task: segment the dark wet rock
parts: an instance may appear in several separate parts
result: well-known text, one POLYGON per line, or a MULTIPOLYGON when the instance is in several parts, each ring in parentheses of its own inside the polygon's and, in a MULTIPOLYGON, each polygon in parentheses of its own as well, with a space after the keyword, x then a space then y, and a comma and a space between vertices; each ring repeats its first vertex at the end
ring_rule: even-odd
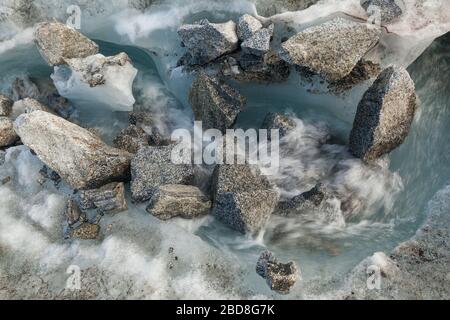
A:
POLYGON ((213 177, 213 189, 214 201, 213 214, 230 227, 242 233, 246 233, 255 234, 262 230, 266 225, 279 200, 279 195, 265 176, 255 167, 248 165, 220 165, 216 167, 213 177))
POLYGON ((41 177, 38 182, 42 185, 47 181, 49 180, 53 182, 56 187, 58 187, 60 184, 62 180, 58 173, 54 171, 45 165, 44 165, 42 169, 39 172, 39 173, 41 177))
POLYGON ((243 15, 239 19, 237 27, 237 32, 238 36, 241 41, 244 41, 254 36, 256 32, 263 28, 262 24, 259 20, 252 16, 247 14, 243 15))
POLYGON ((172 162, 172 152, 175 146, 171 146, 153 147, 146 147, 139 150, 132 160, 131 165, 132 180, 131 185, 132 199, 138 202, 143 202, 150 199, 160 186, 170 184, 191 184, 194 178, 194 165, 176 164, 172 162))
POLYGON ((288 135, 293 130, 297 127, 295 120, 291 117, 278 113, 269 113, 264 120, 261 129, 274 130, 279 130, 279 137, 282 138, 288 135))
POLYGON ((100 230, 100 225, 86 222, 84 223, 83 223, 78 227, 70 231, 69 236, 69 237, 73 239, 88 240, 95 240, 99 236, 100 230))
POLYGON ((69 199, 67 203, 66 208, 64 214, 67 222, 69 226, 72 226, 79 222, 86 222, 86 216, 81 210, 75 200, 71 199, 69 199))
POLYGON ((405 8, 405 4, 404 4, 403 0, 361 0, 361 5, 367 12, 370 17, 376 13, 374 10, 378 10, 381 15, 381 22, 384 24, 389 24, 394 22, 403 15, 403 8, 405 8))
POLYGON ((319 184, 312 189, 293 198, 288 201, 282 202, 279 203, 278 208, 280 210, 287 215, 294 213, 295 214, 312 208, 316 208, 322 205, 323 201, 327 199, 328 193, 324 186, 321 184, 319 184))
POLYGON ((10 146, 15 144, 19 139, 19 138, 14 129, 13 125, 13 121, 7 117, 0 117, 0 146, 1 148, 10 146))
POLYGON ((385 154, 387 154, 401 145, 408 135, 414 116, 416 108, 416 96, 414 83, 409 74, 403 67, 391 66, 383 71, 375 82, 364 95, 358 107, 353 127, 350 138, 350 148, 352 153, 357 157, 367 161, 375 160, 385 154))
POLYGON ((358 63, 349 75, 345 77, 340 80, 330 83, 328 87, 331 92, 338 94, 347 91, 360 84, 370 79, 377 77, 382 71, 379 65, 370 61, 363 60, 358 63))
POLYGON ((155 122, 151 113, 146 111, 133 111, 135 112, 130 112, 129 116, 129 120, 130 124, 135 126, 144 130, 147 136, 148 144, 151 146, 167 146, 171 144, 170 138, 166 137, 160 130, 155 122))
POLYGON ((205 19, 196 24, 182 25, 178 30, 178 34, 189 53, 191 57, 191 64, 197 64, 201 65, 210 62, 227 53, 235 51, 238 47, 239 40, 236 31, 236 25, 232 20, 225 23, 211 23, 205 19))
POLYGON ((263 28, 258 31, 252 36, 243 41, 241 45, 241 48, 244 54, 249 54, 258 56, 262 56, 267 53, 270 49, 270 44, 273 33, 272 31, 266 28, 263 28))
POLYGON ((134 125, 130 125, 130 126, 120 132, 118 136, 113 141, 115 147, 129 152, 134 154, 137 153, 140 148, 144 147, 149 146, 148 137, 146 133, 143 129, 138 127, 134 125))
POLYGON ((257 274, 266 279, 267 283, 272 290, 280 294, 288 294, 297 281, 299 277, 299 271, 294 261, 284 264, 279 262, 270 251, 264 251, 261 255, 257 263, 256 270, 257 274))
POLYGON ((43 111, 36 111, 19 116, 15 122, 14 128, 24 144, 34 151, 42 161, 56 172, 75 189, 89 189, 99 187, 113 181, 119 181, 128 179, 131 154, 122 150, 110 147, 103 143, 99 137, 80 127, 59 117, 43 111))
POLYGON ((125 197, 125 188, 124 183, 111 183, 97 189, 87 190, 82 190, 78 192, 77 196, 79 205, 82 210, 86 210, 95 209, 102 214, 117 213, 125 211, 128 209, 127 204, 125 197))
POLYGON ((66 64, 66 59, 83 58, 97 54, 99 50, 99 46, 76 30, 62 23, 55 21, 50 22, 45 22, 38 25, 35 32, 35 40, 42 57, 46 60, 48 64, 52 66, 66 64))
POLYGON ((11 96, 14 101, 23 100, 21 99, 29 98, 38 99, 40 95, 39 89, 35 83, 27 76, 22 76, 24 77, 19 77, 14 80, 11 85, 11 96))
POLYGON ((195 80, 192 86, 189 99, 193 109, 196 120, 203 121, 203 130, 212 129, 217 129, 224 132, 228 129, 233 127, 239 114, 244 108, 246 100, 237 90, 219 81, 216 77, 210 76, 201 72, 195 80))
POLYGON ((336 81, 345 77, 350 74, 357 64, 371 48, 375 46, 379 39, 380 35, 380 31, 375 28, 370 28, 365 24, 355 22, 341 18, 336 18, 320 25, 311 27, 297 34, 282 44, 281 57, 286 61, 294 65, 306 68, 311 71, 322 76, 329 81, 336 81))
POLYGON ((153 195, 147 208, 147 211, 156 217, 162 220, 168 220, 175 217, 179 217, 187 219, 191 219, 207 215, 211 209, 211 201, 200 189, 194 186, 180 185, 165 185, 159 187, 153 195))
POLYGON ((9 98, 5 96, 0 94, 0 117, 7 117, 11 114, 12 110, 12 108, 14 101, 9 98))

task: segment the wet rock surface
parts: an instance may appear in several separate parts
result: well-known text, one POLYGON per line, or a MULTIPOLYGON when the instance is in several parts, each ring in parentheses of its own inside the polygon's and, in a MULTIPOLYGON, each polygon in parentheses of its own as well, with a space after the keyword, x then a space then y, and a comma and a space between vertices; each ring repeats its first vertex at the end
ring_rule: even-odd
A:
POLYGON ((278 113, 269 113, 265 118, 261 127, 261 129, 272 130, 279 130, 279 137, 282 138, 288 135, 293 130, 297 127, 295 120, 291 117, 278 113))
POLYGON ((152 197, 148 206, 147 211, 156 217, 162 220, 168 220, 172 218, 179 217, 187 219, 191 219, 207 215, 211 209, 211 201, 200 189, 194 186, 180 185, 165 185, 159 187, 152 197))
POLYGON ((237 27, 237 34, 239 38, 239 40, 244 41, 254 36, 259 30, 263 28, 262 24, 259 20, 252 16, 247 14, 243 15, 239 19, 237 27))
POLYGON ((146 133, 143 129, 138 127, 133 124, 120 132, 118 136, 114 140, 114 146, 119 149, 126 150, 126 151, 134 154, 138 152, 140 148, 144 147, 149 146, 149 141, 148 137, 146 133))
POLYGON ((416 108, 416 101, 415 86, 408 72, 403 68, 395 66, 391 66, 383 71, 375 82, 364 95, 358 107, 352 131, 350 137, 350 149, 355 156, 367 161, 372 161, 390 152, 400 146, 406 138, 409 132, 414 116, 416 108))
POLYGON ((117 213, 125 211, 128 209, 127 203, 125 197, 125 187, 124 183, 111 183, 97 189, 87 190, 82 190, 78 192, 77 197, 79 205, 82 210, 86 210, 95 209, 102 214, 106 214, 117 213))
POLYGON ((66 59, 79 58, 84 58, 98 53, 99 49, 98 45, 77 31, 62 23, 55 21, 51 22, 45 22, 40 24, 36 27, 35 38, 36 43, 41 54, 48 64, 52 66, 66 64, 66 59))
POLYGON ((224 132, 228 129, 233 127, 239 114, 245 106, 246 100, 238 91, 226 84, 222 83, 215 77, 209 76, 202 71, 195 80, 192 86, 189 99, 195 115, 196 120, 201 120, 203 123, 203 129, 217 129, 224 132))
POLYGON ((367 12, 367 13, 371 15, 378 14, 378 9, 380 14, 381 22, 384 24, 389 24, 395 22, 402 16, 404 12, 402 8, 406 8, 403 0, 361 0, 361 5, 367 12))
POLYGON ((160 186, 170 184, 190 184, 193 180, 195 174, 193 165, 179 164, 172 163, 172 152, 175 146, 163 146, 161 147, 146 147, 139 150, 132 160, 131 165, 131 175, 132 173, 131 189, 133 200, 139 202, 143 202, 150 199, 160 186))
POLYGON ((265 250, 261 255, 257 263, 256 271, 262 278, 266 279, 267 283, 272 290, 280 294, 288 294, 297 281, 299 277, 299 272, 298 268, 294 262, 290 262, 285 264, 279 262, 271 252, 265 250))
POLYGON ((267 179, 257 168, 247 165, 220 165, 216 167, 213 177, 213 191, 214 199, 213 214, 220 220, 232 228, 242 233, 256 234, 264 228, 276 206, 280 196, 267 179))
POLYGON ((130 154, 124 151, 107 146, 96 136, 84 129, 59 117, 43 111, 35 111, 28 114, 23 114, 15 121, 14 128, 24 144, 33 150, 44 163, 54 170, 75 189, 87 189, 101 186, 111 181, 125 179, 129 176, 130 154))
POLYGON ((284 60, 294 65, 300 66, 320 75, 329 81, 336 81, 345 77, 350 74, 357 64, 378 41, 381 32, 375 28, 369 27, 365 24, 355 22, 341 18, 336 18, 320 25, 311 27, 288 39, 286 42, 282 43, 281 56, 284 60))
POLYGON ((14 101, 9 98, 5 96, 0 94, 0 117, 7 117, 11 114, 12 110, 12 108, 14 101))

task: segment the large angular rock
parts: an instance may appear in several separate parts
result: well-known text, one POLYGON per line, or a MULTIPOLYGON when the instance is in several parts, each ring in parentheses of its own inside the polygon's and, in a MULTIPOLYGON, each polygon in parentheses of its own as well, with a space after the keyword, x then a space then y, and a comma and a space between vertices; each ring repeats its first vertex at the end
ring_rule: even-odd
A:
POLYGON ((207 20, 201 20, 198 24, 182 25, 178 30, 178 34, 189 53, 191 57, 191 64, 205 64, 227 53, 235 51, 238 47, 239 40, 236 31, 236 25, 232 20, 225 23, 215 24, 217 23, 211 23, 207 20))
POLYGON ((0 117, 0 148, 7 147, 12 145, 19 140, 19 138, 14 130, 12 120, 6 117, 0 117))
POLYGON ((131 155, 124 151, 107 146, 96 136, 87 130, 80 127, 59 117, 43 111, 36 111, 19 116, 14 123, 14 128, 24 144, 34 151, 43 162, 55 171, 75 189, 90 189, 102 186, 110 182, 123 180, 128 178, 131 155))
POLYGON ((93 55, 85 58, 80 58, 66 59, 67 65, 56 67, 52 78, 56 87, 61 95, 69 99, 76 101, 76 100, 97 102, 107 107, 117 111, 131 111, 135 101, 132 90, 133 83, 138 71, 134 67, 130 58, 126 53, 120 53, 114 56, 106 57, 100 54, 93 55))
POLYGON ((131 165, 131 170, 132 178, 131 185, 132 199, 138 202, 143 202, 150 199, 160 186, 170 184, 189 184, 193 181, 194 175, 194 165, 176 164, 172 161, 172 152, 175 146, 171 146, 155 147, 149 147, 141 148, 132 160, 131 165))
POLYGON ((266 279, 267 283, 272 290, 280 294, 289 294, 290 290, 295 284, 299 277, 299 271, 295 262, 290 262, 286 264, 281 263, 274 257, 273 253, 267 251, 262 253, 257 263, 256 271, 262 278, 266 279))
POLYGON ((128 210, 127 203, 125 197, 125 188, 124 183, 111 183, 97 189, 87 190, 83 190, 79 191, 78 196, 78 201, 81 209, 84 210, 97 209, 101 214, 108 213, 117 213, 128 210))
POLYGON ((213 178, 213 187, 214 201, 213 214, 222 221, 234 229, 242 233, 246 233, 255 234, 261 231, 266 225, 279 200, 279 193, 273 189, 273 187, 265 176, 261 175, 259 169, 248 165, 220 165, 216 167, 213 178))
POLYGON ((380 31, 365 24, 355 22, 341 18, 335 18, 335 19, 317 26, 310 27, 294 36, 282 44, 281 57, 286 61, 290 63, 307 69, 322 76, 327 80, 332 81, 336 81, 343 78, 349 74, 369 50, 378 42, 380 35, 380 31))
POLYGON ((198 188, 194 186, 180 185, 165 185, 160 187, 159 187, 151 199, 147 209, 147 211, 156 217, 162 220, 168 220, 175 217, 179 217, 187 219, 190 219, 206 215, 208 214, 212 206, 209 198, 198 188))
POLYGON ((62 23, 55 21, 50 22, 45 22, 38 25, 35 32, 35 40, 38 48, 41 54, 48 64, 52 66, 66 64, 66 59, 77 58, 84 58, 98 53, 99 49, 98 45, 74 29, 62 23))
POLYGON ((241 48, 244 53, 258 56, 262 56, 267 53, 270 49, 270 44, 272 36, 272 31, 266 28, 263 28, 255 33, 254 35, 247 39, 241 44, 241 48))
POLYGON ((402 0, 361 0, 361 6, 367 11, 369 15, 373 15, 379 12, 374 10, 379 10, 380 17, 383 24, 389 24, 395 22, 403 13, 403 8, 405 8, 405 5, 402 0))
POLYGON ((196 119, 203 121, 203 127, 205 130, 210 129, 217 129, 223 132, 234 126, 238 115, 244 108, 246 100, 238 91, 227 85, 220 82, 216 77, 212 77, 202 72, 201 72, 195 80, 190 91, 190 100, 196 119))
POLYGON ((7 117, 11 114, 12 110, 12 108, 14 101, 9 98, 5 96, 0 94, 0 117, 7 117))
POLYGON ((263 28, 262 24, 259 20, 252 16, 247 14, 245 14, 239 18, 237 29, 237 34, 240 40, 244 41, 250 38, 255 35, 256 32, 263 28))
POLYGON ((414 83, 406 69, 395 66, 391 66, 383 71, 373 85, 367 90, 358 106, 353 128, 350 137, 350 148, 352 153, 356 156, 366 161, 370 161, 378 158, 392 151, 403 143, 409 132, 414 116, 416 108, 416 100, 415 87, 414 83))
POLYGON ((297 127, 295 120, 291 117, 278 113, 268 113, 262 124, 261 129, 272 130, 279 130, 279 137, 282 138, 288 135, 293 130, 297 127))
POLYGON ((134 125, 130 125, 130 126, 121 131, 118 136, 114 139, 113 143, 116 148, 122 149, 134 154, 137 153, 140 148, 144 147, 149 146, 149 141, 148 137, 146 133, 143 129, 138 127, 134 125))

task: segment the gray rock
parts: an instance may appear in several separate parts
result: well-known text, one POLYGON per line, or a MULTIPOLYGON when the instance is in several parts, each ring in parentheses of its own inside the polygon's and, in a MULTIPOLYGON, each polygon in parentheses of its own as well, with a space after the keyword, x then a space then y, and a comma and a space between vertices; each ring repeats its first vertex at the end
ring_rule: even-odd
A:
POLYGON ((12 112, 13 100, 12 100, 5 96, 0 94, 0 117, 8 117, 11 113, 12 112))
POLYGON ((38 25, 35 32, 35 41, 41 54, 48 64, 52 66, 66 64, 66 59, 79 58, 84 58, 99 53, 99 46, 76 30, 62 23, 55 21, 50 22, 45 22, 38 25))
POLYGON ((316 3, 321 0, 258 0, 255 4, 259 14, 264 16, 269 17, 276 14, 281 13, 288 11, 294 11, 303 10, 316 3))
POLYGON ((364 59, 361 59, 355 67, 350 74, 343 78, 337 81, 331 82, 328 87, 332 93, 339 94, 349 90, 358 85, 369 79, 375 78, 382 72, 380 65, 364 59))
POLYGON ((45 184, 48 180, 52 181, 56 187, 58 187, 62 180, 58 173, 49 168, 45 165, 44 165, 42 169, 39 172, 40 176, 41 176, 38 181, 41 185, 45 184))
POLYGON ((14 130, 13 123, 14 122, 7 117, 0 117, 0 146, 1 148, 10 146, 14 144, 20 139, 14 130))
POLYGON ((232 21, 218 24, 212 23, 206 20, 202 20, 199 24, 182 25, 178 30, 178 34, 191 56, 191 64, 205 64, 227 53, 235 51, 238 47, 239 40, 236 31, 236 24, 232 21))
POLYGON ((170 138, 166 137, 160 130, 155 122, 151 113, 147 111, 133 111, 135 112, 130 112, 129 117, 129 122, 133 125, 141 129, 143 129, 146 134, 147 140, 147 144, 151 146, 167 146, 171 144, 170 138))
POLYGON ((11 96, 14 101, 23 100, 21 99, 30 98, 37 99, 40 97, 40 93, 39 89, 35 83, 27 76, 22 76, 24 77, 19 77, 14 80, 11 85, 11 96))
POLYGON ((252 16, 247 14, 245 14, 239 18, 237 29, 237 34, 240 40, 244 41, 254 36, 256 32, 263 28, 262 24, 259 20, 252 16))
POLYGON ((319 184, 312 189, 293 198, 288 201, 284 202, 280 202, 278 209, 285 213, 288 215, 293 212, 298 213, 312 208, 316 208, 320 206, 327 197, 328 193, 321 183, 319 184))
POLYGON ((272 252, 266 251, 261 254, 261 255, 257 263, 256 270, 257 274, 266 279, 267 283, 272 290, 280 294, 288 294, 297 281, 299 277, 299 271, 294 261, 286 264, 281 263, 277 261, 272 252))
POLYGON ((264 28, 254 33, 254 35, 248 38, 241 44, 241 48, 245 54, 250 54, 258 56, 262 56, 267 53, 270 49, 270 44, 273 33, 268 29, 264 28))
POLYGON ((211 129, 217 129, 224 132, 228 129, 233 127, 240 112, 243 110, 246 100, 237 90, 219 81, 216 77, 212 77, 202 72, 201 72, 195 80, 192 86, 189 99, 193 109, 196 120, 202 120, 204 130, 211 129))
POLYGON ((279 196, 265 176, 261 175, 259 169, 248 165, 220 165, 216 167, 213 178, 213 187, 214 201, 213 214, 220 220, 234 229, 242 233, 246 233, 255 234, 261 231, 266 225, 279 200, 279 196))
POLYGON ((350 137, 350 148, 352 153, 356 156, 366 161, 370 161, 378 158, 392 151, 403 143, 409 132, 414 116, 416 108, 416 96, 414 83, 409 74, 403 67, 391 66, 383 71, 373 85, 367 90, 358 106, 353 128, 350 137))
POLYGON ((59 117, 43 111, 35 111, 28 114, 21 114, 14 123, 14 128, 24 144, 34 151, 42 161, 56 172, 75 189, 90 189, 99 187, 113 181, 120 181, 129 177, 129 168, 131 155, 125 151, 110 147, 103 143, 99 137, 80 127, 59 117))
POLYGON ((336 18, 332 20, 317 26, 313 26, 299 33, 282 44, 281 57, 286 61, 290 63, 307 69, 321 76, 330 81, 336 81, 350 74, 356 65, 373 46, 378 42, 380 35, 380 31, 375 28, 369 27, 365 24, 355 22, 341 18, 336 18))
POLYGON ((131 185, 132 199, 138 202, 143 202, 150 199, 160 186, 170 184, 190 184, 193 180, 195 174, 193 165, 179 165, 172 162, 172 152, 175 146, 171 146, 155 147, 146 147, 139 150, 132 160, 131 165, 131 170, 132 178, 131 185))
POLYGON ((69 226, 72 226, 81 221, 82 222, 86 222, 86 215, 82 212, 77 203, 73 199, 69 199, 65 210, 65 214, 66 220, 69 226))
POLYGON ((189 219, 200 217, 208 214, 211 209, 211 201, 200 189, 194 186, 180 185, 165 185, 158 188, 151 199, 147 209, 147 211, 156 217, 162 220, 168 220, 175 217, 179 217, 189 219))
POLYGON ((361 0, 361 6, 367 11, 370 16, 376 13, 371 10, 373 8, 379 9, 381 16, 381 22, 384 24, 389 24, 394 22, 403 15, 403 8, 405 8, 405 5, 402 0, 361 0))
POLYGON ((14 103, 13 108, 15 114, 30 113, 34 112, 35 111, 42 111, 50 113, 54 113, 47 106, 34 99, 30 98, 25 98, 25 99, 17 101, 14 103))
POLYGON ((277 113, 269 113, 264 120, 261 129, 274 130, 272 129, 279 130, 279 134, 280 138, 282 138, 289 134, 293 130, 297 127, 297 125, 293 118, 290 117, 283 114, 277 113))
POLYGON ((122 212, 128 210, 127 203, 125 197, 125 188, 124 183, 111 183, 97 189, 87 190, 83 190, 79 191, 78 195, 78 202, 82 210, 86 210, 95 209, 102 214, 117 213, 122 212))
POLYGON ((134 154, 137 153, 140 148, 144 147, 149 146, 148 137, 146 133, 143 129, 138 127, 134 125, 130 125, 130 126, 120 132, 118 136, 113 141, 115 147, 129 152, 134 154))

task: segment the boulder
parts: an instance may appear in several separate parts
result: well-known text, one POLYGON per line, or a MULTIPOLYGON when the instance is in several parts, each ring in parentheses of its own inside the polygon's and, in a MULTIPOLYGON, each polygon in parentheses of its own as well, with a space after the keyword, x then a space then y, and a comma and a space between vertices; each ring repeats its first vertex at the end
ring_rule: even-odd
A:
POLYGON ((116 111, 131 111, 135 101, 132 90, 133 83, 138 71, 134 68, 131 60, 126 53, 119 53, 118 55, 109 57, 99 54, 94 55, 83 58, 66 59, 67 65, 56 67, 53 75, 51 76, 58 91, 64 97, 75 101, 79 100, 99 103, 116 111))
POLYGON ((0 117, 0 148, 7 147, 12 145, 16 143, 19 139, 19 138, 14 130, 13 123, 14 122, 7 117, 0 117))
POLYGON ((303 31, 292 37, 282 44, 280 55, 286 61, 320 75, 329 81, 336 81, 350 74, 359 61, 364 57, 369 50, 377 44, 380 36, 380 32, 377 28, 369 27, 365 24, 355 22, 341 18, 336 18, 320 25, 311 27, 303 31))
POLYGON ((162 220, 168 220, 175 217, 179 217, 189 219, 200 217, 208 214, 211 208, 211 201, 200 189, 194 186, 180 185, 165 185, 159 187, 152 197, 148 206, 147 211, 156 217, 162 220))
POLYGON ((79 205, 82 210, 86 210, 95 209, 102 214, 113 213, 117 213, 128 210, 127 203, 125 197, 125 188, 124 183, 120 183, 114 182, 101 187, 101 188, 89 190, 82 190, 78 192, 77 196, 79 205))
POLYGON ((8 117, 11 113, 12 112, 13 100, 12 100, 5 96, 0 94, 0 117, 8 117))
POLYGON ((299 277, 299 271, 294 261, 284 264, 279 262, 270 251, 264 251, 261 255, 257 263, 256 270, 257 274, 266 279, 267 283, 272 290, 280 294, 288 294, 297 281, 299 277))
POLYGON ((404 4, 403 0, 361 0, 361 5, 367 12, 371 16, 377 13, 373 10, 379 10, 381 21, 384 24, 390 24, 394 22, 403 15, 403 8, 405 8, 405 4, 404 4))
POLYGON ((258 56, 262 56, 267 53, 270 49, 270 44, 273 33, 268 28, 263 28, 258 31, 252 36, 248 38, 241 44, 241 48, 244 53, 258 56))
POLYGON ((191 58, 190 64, 197 64, 201 65, 210 62, 227 53, 235 51, 238 47, 239 40, 236 31, 236 25, 232 20, 225 23, 211 23, 206 19, 194 24, 183 25, 178 29, 178 33, 191 58))
POLYGON ((147 143, 151 146, 166 146, 172 144, 169 137, 168 139, 160 130, 155 122, 151 113, 147 111, 134 111, 129 113, 129 120, 130 124, 144 130, 146 134, 147 139, 147 143))
POLYGON ((233 127, 239 114, 245 106, 246 100, 237 90, 221 82, 215 77, 209 76, 202 71, 195 80, 192 86, 189 99, 193 109, 196 120, 203 121, 203 129, 217 129, 224 132, 228 129, 233 127))
POLYGON ((150 199, 160 186, 170 184, 189 184, 193 181, 194 175, 194 165, 175 164, 172 160, 172 152, 175 146, 171 145, 170 146, 154 147, 145 147, 140 149, 131 161, 131 170, 132 178, 131 185, 132 199, 138 202, 144 202, 150 199))
POLYGON ((110 147, 103 143, 100 138, 96 136, 89 131, 59 117, 43 111, 33 111, 35 112, 19 115, 14 124, 14 128, 24 144, 34 151, 45 164, 54 170, 75 189, 90 189, 102 186, 112 181, 128 180, 131 155, 125 151, 110 147))
POLYGON ((358 107, 352 131, 350 137, 350 149, 353 155, 366 161, 372 161, 392 151, 403 143, 409 132, 414 116, 416 108, 416 96, 414 83, 406 69, 402 67, 392 66, 384 70, 373 84, 364 95, 358 107))
POLYGON ((248 165, 220 165, 216 167, 213 177, 213 191, 214 199, 213 214, 220 220, 234 229, 242 233, 246 233, 255 234, 261 231, 266 225, 279 200, 279 193, 273 187, 266 177, 262 175, 258 168, 248 165))
POLYGON ((259 20, 252 16, 247 14, 243 15, 239 19, 237 27, 237 34, 239 38, 239 40, 244 41, 254 36, 256 32, 263 28, 262 24, 259 20))
POLYGON ((291 117, 278 113, 268 113, 262 124, 261 129, 271 130, 276 129, 274 130, 279 130, 279 135, 281 139, 286 136, 293 130, 297 127, 295 120, 291 117))
POLYGON ((62 65, 66 63, 66 59, 79 58, 84 58, 99 53, 99 46, 76 30, 64 24, 57 21, 38 23, 35 33, 35 41, 42 56, 50 66, 62 65))
POLYGON ((50 113, 52 113, 52 111, 45 105, 34 99, 30 98, 25 98, 25 99, 17 101, 14 103, 13 108, 15 114, 31 113, 35 111, 42 111, 50 113))
POLYGON ((118 136, 113 141, 115 147, 120 149, 125 150, 133 154, 137 153, 140 148, 144 147, 149 146, 149 141, 148 137, 146 133, 143 129, 138 127, 134 125, 130 125, 130 126, 120 132, 118 136))
POLYGON ((70 231, 69 236, 69 237, 73 239, 88 240, 93 240, 97 238, 100 232, 100 225, 86 222, 84 223, 83 223, 78 227, 70 231))

